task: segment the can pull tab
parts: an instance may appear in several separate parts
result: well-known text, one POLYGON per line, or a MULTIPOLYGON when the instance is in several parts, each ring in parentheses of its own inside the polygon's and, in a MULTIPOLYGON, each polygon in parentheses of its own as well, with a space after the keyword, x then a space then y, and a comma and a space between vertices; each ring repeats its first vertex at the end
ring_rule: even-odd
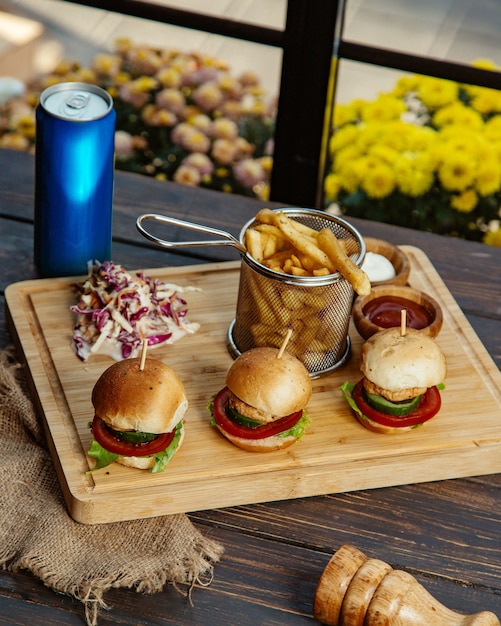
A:
POLYGON ((69 117, 81 117, 85 111, 90 101, 90 94, 81 92, 77 93, 72 93, 62 104, 61 109, 61 113, 69 117))

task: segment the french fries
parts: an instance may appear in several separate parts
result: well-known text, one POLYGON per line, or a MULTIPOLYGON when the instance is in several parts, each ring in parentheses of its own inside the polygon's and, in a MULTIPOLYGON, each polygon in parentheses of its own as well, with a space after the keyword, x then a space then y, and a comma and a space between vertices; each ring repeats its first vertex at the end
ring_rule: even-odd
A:
POLYGON ((324 228, 319 233, 317 239, 319 247, 324 251, 332 262, 337 267, 339 272, 350 282, 355 292, 359 295, 368 295, 371 290, 371 284, 368 275, 356 265, 350 257, 346 254, 339 241, 330 229, 324 228))
POLYGON ((256 216, 256 224, 245 232, 245 245, 250 255, 257 261, 275 271, 295 276, 324 276, 337 272, 348 280, 358 295, 367 295, 370 291, 370 282, 366 273, 358 267, 348 255, 343 240, 339 240, 331 230, 326 228, 319 232, 304 224, 290 218, 283 212, 275 212, 269 209, 262 209, 256 216))
POLYGON ((293 331, 286 349, 309 366, 327 365, 342 355, 341 351, 345 349, 353 297, 351 286, 356 293, 364 294, 370 291, 370 282, 368 277, 349 256, 355 251, 349 249, 351 241, 338 238, 328 227, 318 231, 289 217, 285 212, 262 209, 257 215, 253 226, 246 230, 244 240, 248 252, 256 261, 278 272, 292 276, 327 276, 338 271, 347 281, 321 281, 317 284, 310 285, 302 281, 277 281, 263 276, 246 263, 242 264, 240 290, 235 329, 237 341, 247 346, 282 346, 286 331, 293 331))

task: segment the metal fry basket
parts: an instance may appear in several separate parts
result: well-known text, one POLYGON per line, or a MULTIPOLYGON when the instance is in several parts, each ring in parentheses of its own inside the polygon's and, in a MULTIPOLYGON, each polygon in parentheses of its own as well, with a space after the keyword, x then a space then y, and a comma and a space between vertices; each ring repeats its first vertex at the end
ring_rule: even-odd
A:
MULTIPOLYGON (((342 365, 349 356, 351 344, 348 332, 354 294, 351 284, 339 273, 319 277, 293 276, 273 270, 259 263, 246 252, 242 258, 236 315, 228 330, 228 348, 234 358, 253 347, 264 346, 281 346, 289 328, 293 331, 286 349, 301 360, 313 378, 329 374, 342 365)), ((281 209, 287 216, 318 231, 324 228, 330 228, 339 240, 344 240, 348 255, 360 267, 365 257, 365 244, 363 238, 356 229, 343 219, 325 212, 312 209, 292 209, 281 209)), ((246 231, 257 223, 252 219, 243 228, 240 234, 240 242, 244 244, 246 231)))

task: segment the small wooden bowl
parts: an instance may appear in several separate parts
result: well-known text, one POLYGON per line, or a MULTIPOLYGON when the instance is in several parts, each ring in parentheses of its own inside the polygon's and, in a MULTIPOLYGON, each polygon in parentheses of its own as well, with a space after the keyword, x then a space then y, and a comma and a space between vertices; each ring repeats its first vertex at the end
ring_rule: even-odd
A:
POLYGON ((388 296, 398 297, 415 303, 425 308, 431 315, 432 319, 431 323, 420 331, 434 338, 438 335, 441 329, 443 321, 443 314, 440 305, 431 297, 423 292, 404 285, 382 285, 373 287, 369 295, 357 297, 354 303, 352 314, 355 325, 360 335, 366 340, 375 333, 384 328, 374 323, 364 314, 363 310, 366 305, 377 298, 388 296))
POLYGON ((383 240, 369 237, 364 237, 366 248, 366 252, 371 252, 379 254, 387 258, 392 264, 395 270, 395 277, 387 280, 379 281, 375 281, 371 283, 374 286, 391 284, 404 285, 407 283, 410 272, 410 262, 406 254, 397 246, 383 240))

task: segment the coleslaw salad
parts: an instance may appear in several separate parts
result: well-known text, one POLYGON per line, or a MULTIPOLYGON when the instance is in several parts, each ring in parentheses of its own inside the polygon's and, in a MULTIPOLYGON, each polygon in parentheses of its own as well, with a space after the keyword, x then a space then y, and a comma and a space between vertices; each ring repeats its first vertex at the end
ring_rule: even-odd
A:
POLYGON ((139 356, 145 338, 149 347, 153 348, 173 343, 187 334, 193 334, 200 328, 200 324, 191 322, 187 319, 188 305, 182 294, 201 290, 191 286, 184 287, 146 276, 140 271, 134 276, 128 273, 123 266, 106 261, 90 266, 88 275, 84 282, 73 285, 79 296, 79 302, 69 308, 77 316, 73 329, 73 348, 78 357, 85 362, 94 353, 106 354, 116 361, 139 356))

